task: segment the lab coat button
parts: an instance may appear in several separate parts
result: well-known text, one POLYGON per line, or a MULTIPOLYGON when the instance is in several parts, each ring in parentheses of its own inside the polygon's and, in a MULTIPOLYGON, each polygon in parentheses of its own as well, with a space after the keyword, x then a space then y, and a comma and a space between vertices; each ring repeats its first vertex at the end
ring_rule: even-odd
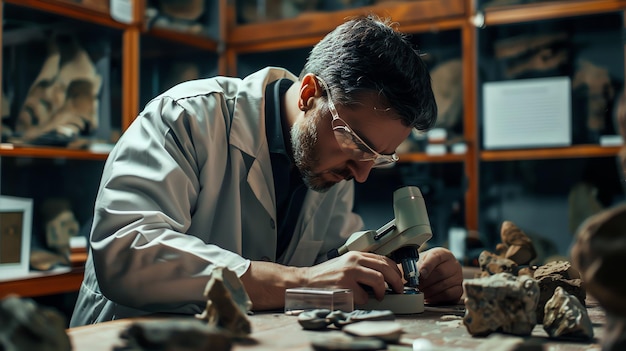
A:
POLYGON ((270 225, 272 229, 275 229, 276 227, 274 219, 270 219, 270 225))

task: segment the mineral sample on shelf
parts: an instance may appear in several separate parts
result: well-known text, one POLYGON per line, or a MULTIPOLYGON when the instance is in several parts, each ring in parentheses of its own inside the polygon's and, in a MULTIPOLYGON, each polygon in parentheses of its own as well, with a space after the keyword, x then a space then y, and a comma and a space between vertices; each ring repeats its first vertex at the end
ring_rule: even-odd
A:
POLYGON ((501 243, 497 244, 496 249, 497 254, 513 261, 520 266, 529 265, 533 259, 537 258, 537 254, 531 239, 516 225, 510 221, 503 221, 501 228, 501 243))
POLYGON ((569 294, 575 296, 582 305, 585 306, 586 296, 586 292, 584 283, 580 278, 580 273, 572 267, 571 263, 566 261, 553 261, 538 267, 534 273, 534 278, 538 283, 540 291, 537 309, 537 322, 541 324, 544 319, 544 308, 547 302, 553 295, 557 287, 561 287, 569 294))
POLYGON ((539 294, 539 288, 537 282, 532 278, 525 275, 519 277, 509 273, 498 273, 491 276, 465 280, 463 284, 465 295, 466 312, 463 321, 469 333, 475 336, 485 336, 495 332, 524 336, 530 335, 536 323, 536 310, 539 294))
POLYGON ((204 295, 207 299, 206 309, 196 317, 207 322, 212 326, 216 326, 227 330, 235 336, 248 336, 251 332, 251 325, 247 315, 252 306, 251 301, 244 288, 241 282, 235 273, 224 267, 217 267, 213 270, 211 278, 206 286, 204 295))
POLYGON ((0 300, 0 350, 7 350, 24 351, 28 350, 47 351, 70 351, 72 348, 69 338, 65 331, 66 325, 65 319, 60 313, 53 309, 39 306, 36 302, 30 299, 20 298, 16 296, 10 296, 0 300))
POLYGON ((559 286, 555 290, 553 296, 546 302, 544 311, 543 328, 551 338, 564 339, 573 339, 588 340, 593 338, 594 334, 592 324, 586 309, 576 297, 566 292, 563 288, 559 286))
POLYGON ((606 311, 607 319, 603 335, 602 346, 604 350, 626 350, 626 289, 626 240, 626 205, 619 205, 603 211, 587 219, 578 229, 577 238, 571 251, 572 265, 579 270, 587 290, 606 311))
POLYGON ((481 271, 481 277, 485 277, 499 273, 509 273, 517 275, 518 265, 513 261, 495 254, 488 251, 482 251, 480 255, 478 260, 481 271))

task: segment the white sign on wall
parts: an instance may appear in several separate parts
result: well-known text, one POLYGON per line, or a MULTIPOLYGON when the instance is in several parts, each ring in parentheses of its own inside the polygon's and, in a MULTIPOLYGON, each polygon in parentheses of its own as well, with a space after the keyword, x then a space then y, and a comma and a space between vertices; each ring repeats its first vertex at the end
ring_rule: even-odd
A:
POLYGON ((571 99, 571 83, 569 77, 544 78, 488 82, 483 84, 483 104, 484 108, 483 131, 484 149, 500 149, 546 147, 568 146, 572 144, 571 99))

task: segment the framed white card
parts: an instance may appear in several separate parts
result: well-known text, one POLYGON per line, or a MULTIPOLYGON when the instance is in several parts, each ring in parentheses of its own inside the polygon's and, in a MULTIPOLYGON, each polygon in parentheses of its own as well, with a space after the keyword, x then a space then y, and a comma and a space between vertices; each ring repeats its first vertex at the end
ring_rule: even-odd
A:
POLYGON ((28 274, 29 270, 33 204, 32 199, 7 196, 0 196, 0 279, 16 276, 24 276, 28 274))
POLYGON ((506 149, 568 146, 572 144, 571 99, 571 83, 569 77, 542 78, 489 82, 483 84, 483 105, 484 109, 483 130, 483 145, 485 149, 506 149))

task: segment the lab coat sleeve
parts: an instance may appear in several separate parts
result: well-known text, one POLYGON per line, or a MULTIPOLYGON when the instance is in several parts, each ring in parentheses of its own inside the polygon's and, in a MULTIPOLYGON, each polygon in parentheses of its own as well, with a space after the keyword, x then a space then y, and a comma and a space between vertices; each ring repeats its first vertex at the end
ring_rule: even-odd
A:
MULTIPOLYGON (((214 267, 220 265, 235 271, 239 276, 248 269, 249 261, 237 254, 219 247, 209 242, 213 233, 188 233, 199 195, 213 199, 213 206, 218 206, 219 185, 227 174, 228 154, 228 114, 226 102, 221 94, 213 93, 186 98, 182 101, 164 97, 152 101, 127 130, 107 160, 95 206, 91 243, 94 266, 100 289, 108 299, 127 306, 155 312, 174 311, 181 306, 189 304, 205 304, 204 289, 214 267), (209 171, 214 187, 201 184, 199 179, 206 176, 209 171)), ((200 219, 207 222, 206 228, 211 228, 212 217, 200 219)))

